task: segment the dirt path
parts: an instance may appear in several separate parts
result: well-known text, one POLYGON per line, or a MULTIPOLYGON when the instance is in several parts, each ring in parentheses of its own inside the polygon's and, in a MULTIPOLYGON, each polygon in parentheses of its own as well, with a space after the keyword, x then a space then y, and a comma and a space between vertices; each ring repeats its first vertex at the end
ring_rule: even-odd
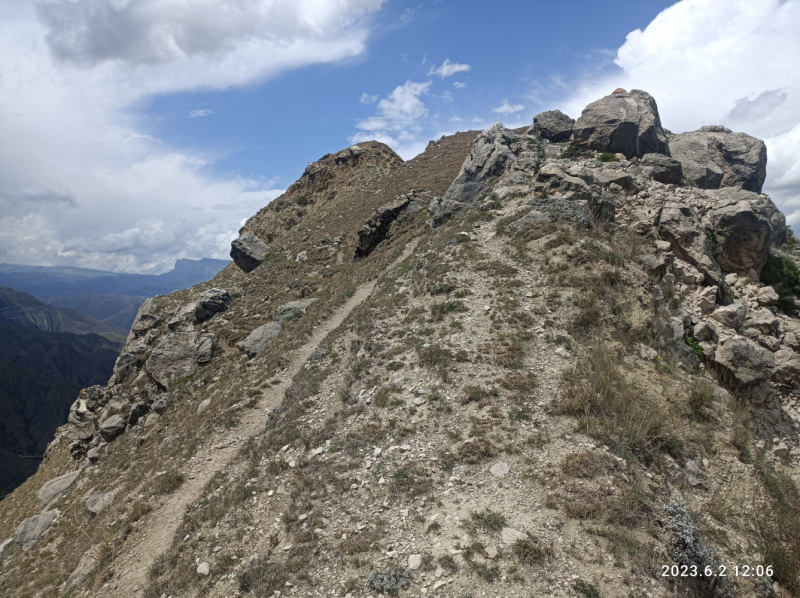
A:
MULTIPOLYGON (((189 505, 197 501, 201 496, 203 489, 216 473, 226 467, 236 458, 239 446, 249 438, 261 434, 265 427, 269 411, 280 405, 294 377, 328 335, 342 324, 346 317, 372 293, 378 278, 358 288, 352 297, 331 316, 320 324, 306 344, 296 350, 291 363, 281 377, 281 383, 265 392, 252 418, 247 418, 235 428, 216 435, 195 452, 195 457, 184 466, 183 471, 187 479, 178 491, 168 497, 166 501, 145 517, 140 527, 128 537, 120 554, 114 559, 114 567, 119 577, 95 594, 99 598, 127 598, 143 596, 148 570, 153 562, 168 549, 189 505)), ((390 268, 404 261, 416 248, 416 241, 411 241, 390 268)))

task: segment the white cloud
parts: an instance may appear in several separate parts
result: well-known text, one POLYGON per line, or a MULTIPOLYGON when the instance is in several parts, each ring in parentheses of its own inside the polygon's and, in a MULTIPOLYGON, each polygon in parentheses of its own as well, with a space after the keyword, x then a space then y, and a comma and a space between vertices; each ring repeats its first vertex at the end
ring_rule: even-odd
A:
POLYGON ((469 64, 455 63, 449 61, 451 60, 447 59, 437 68, 431 68, 428 74, 430 76, 437 75, 443 78, 449 77, 460 72, 466 72, 471 70, 471 66, 469 64))
MULTIPOLYGON (((267 181, 211 174, 215 157, 169 146, 151 135, 139 115, 153 95, 257 84, 284 71, 312 64, 335 62, 362 53, 369 35, 369 17, 385 0, 238 0, 234 2, 167 0, 25 0, 0 3, 0 176, 0 261, 147 271, 168 269, 177 257, 226 257, 240 223, 280 193, 267 181)), ((206 116, 212 111, 191 111, 190 117, 206 116)))
POLYGON ((492 109, 493 112, 501 114, 513 114, 521 111, 526 107, 521 104, 511 104, 507 98, 502 101, 501 105, 493 108, 492 109))
POLYGON ((367 105, 376 103, 380 97, 377 95, 370 95, 365 92, 364 91, 360 97, 360 103, 367 105))
POLYGON ((463 122, 464 119, 461 118, 457 116, 453 116, 450 120, 452 122, 463 122))
POLYGON ((694 130, 705 124, 725 124, 731 128, 764 139, 769 157, 765 190, 785 212, 792 223, 800 221, 800 72, 797 66, 800 55, 800 0, 762 0, 755 2, 736 0, 683 0, 661 12, 645 29, 632 31, 616 54, 617 72, 592 80, 580 82, 577 92, 569 94, 559 107, 566 113, 577 117, 586 105, 618 87, 644 89, 656 98, 663 125, 675 132, 694 130))
POLYGON ((450 91, 445 91, 441 96, 442 101, 446 103, 454 102, 453 101, 454 99, 450 91))
POLYGON ((462 89, 466 87, 466 83, 460 82, 453 82, 453 86, 457 89, 462 89))
POLYGON ((188 113, 188 118, 194 118, 203 117, 215 114, 214 110, 206 109, 199 109, 197 110, 193 110, 188 113))

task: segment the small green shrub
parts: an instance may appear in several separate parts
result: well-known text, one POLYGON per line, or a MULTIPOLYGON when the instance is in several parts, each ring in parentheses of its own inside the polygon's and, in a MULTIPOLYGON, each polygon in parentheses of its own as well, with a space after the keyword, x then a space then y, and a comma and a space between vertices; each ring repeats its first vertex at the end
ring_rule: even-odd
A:
POLYGON ((471 519, 474 526, 492 532, 496 532, 502 530, 507 525, 507 519, 501 514, 487 509, 482 512, 471 512, 471 519))
POLYGON ((684 336, 684 342, 692 349, 695 354, 701 361, 705 361, 705 356, 704 352, 702 348, 697 340, 693 338, 688 336, 684 336))
POLYGON ((607 163, 608 162, 620 162, 620 159, 613 153, 608 152, 604 152, 598 157, 599 161, 607 163))

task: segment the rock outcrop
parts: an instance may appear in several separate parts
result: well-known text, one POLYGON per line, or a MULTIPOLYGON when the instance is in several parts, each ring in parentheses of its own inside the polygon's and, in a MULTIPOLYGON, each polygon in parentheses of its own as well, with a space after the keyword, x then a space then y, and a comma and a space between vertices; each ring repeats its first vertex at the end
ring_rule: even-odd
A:
POLYGON ((573 144, 594 151, 624 154, 627 158, 642 157, 646 154, 653 153, 669 155, 670 151, 666 134, 661 124, 655 100, 650 94, 640 90, 633 90, 629 93, 615 93, 589 104, 575 123, 573 144))
POLYGON ((702 189, 714 189, 722 187, 736 187, 760 194, 766 175, 767 154, 765 143, 760 140, 743 133, 735 133, 722 126, 705 126, 696 131, 672 135, 669 139, 669 149, 671 156, 681 163, 685 177, 702 189))
POLYGON ((576 121, 558 110, 551 110, 536 115, 533 120, 533 128, 536 129, 542 139, 546 139, 552 142, 560 142, 569 141, 576 121))
POLYGON ((25 520, 17 527, 14 536, 14 540, 22 549, 25 552, 29 551, 42 537, 46 532, 50 526, 57 518, 60 514, 60 510, 56 510, 44 511, 25 520))
POLYGON ((64 494, 80 475, 80 470, 70 472, 53 479, 45 483, 38 492, 39 504, 43 510, 54 500, 64 494))
POLYGON ((186 377, 196 370, 197 364, 197 348, 198 332, 193 332, 167 333, 160 342, 153 350, 146 363, 146 371, 158 385, 165 389, 169 387, 170 383, 176 379, 186 377))
POLYGON ((398 216, 410 203, 410 198, 405 194, 398 197, 393 201, 382 205, 358 231, 358 244, 355 251, 355 257, 364 257, 370 254, 379 243, 385 239, 392 224, 398 216))
POLYGON ((236 240, 232 241, 230 255, 236 265, 245 272, 248 273, 255 269, 265 258, 269 250, 269 246, 255 234, 246 232, 241 234, 236 240))
POLYGON ((228 307, 231 300, 231 296, 230 292, 224 289, 212 288, 200 294, 195 304, 195 316, 198 322, 204 321, 212 317, 217 313, 225 311, 228 307))
POLYGON ((282 329, 280 322, 270 322, 257 328, 251 332, 245 340, 243 347, 248 356, 252 358, 269 345, 280 333, 282 329))
POLYGON ((648 153, 643 156, 639 163, 644 174, 651 177, 654 180, 664 184, 673 184, 678 185, 683 182, 683 172, 681 163, 673 158, 662 154, 654 153, 648 153))
POLYGON ((706 230, 700 223, 695 209, 689 206, 675 202, 666 202, 660 212, 656 222, 659 233, 664 240, 670 242, 672 250, 678 257, 687 262, 699 270, 710 284, 717 285, 722 284, 722 274, 718 265, 714 258, 706 230))

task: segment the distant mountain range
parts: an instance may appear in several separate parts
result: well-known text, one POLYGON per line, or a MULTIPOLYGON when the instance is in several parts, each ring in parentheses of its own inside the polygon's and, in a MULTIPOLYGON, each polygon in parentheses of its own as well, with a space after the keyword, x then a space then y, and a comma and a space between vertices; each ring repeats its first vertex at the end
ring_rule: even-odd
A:
POLYGON ((174 269, 169 272, 157 275, 127 274, 80 268, 61 267, 25 266, 0 263, 0 285, 27 293, 54 306, 75 309, 84 314, 103 321, 123 330, 129 329, 142 302, 148 297, 165 294, 184 289, 212 278, 227 265, 229 261, 205 258, 198 260, 181 259, 176 261, 174 269))

